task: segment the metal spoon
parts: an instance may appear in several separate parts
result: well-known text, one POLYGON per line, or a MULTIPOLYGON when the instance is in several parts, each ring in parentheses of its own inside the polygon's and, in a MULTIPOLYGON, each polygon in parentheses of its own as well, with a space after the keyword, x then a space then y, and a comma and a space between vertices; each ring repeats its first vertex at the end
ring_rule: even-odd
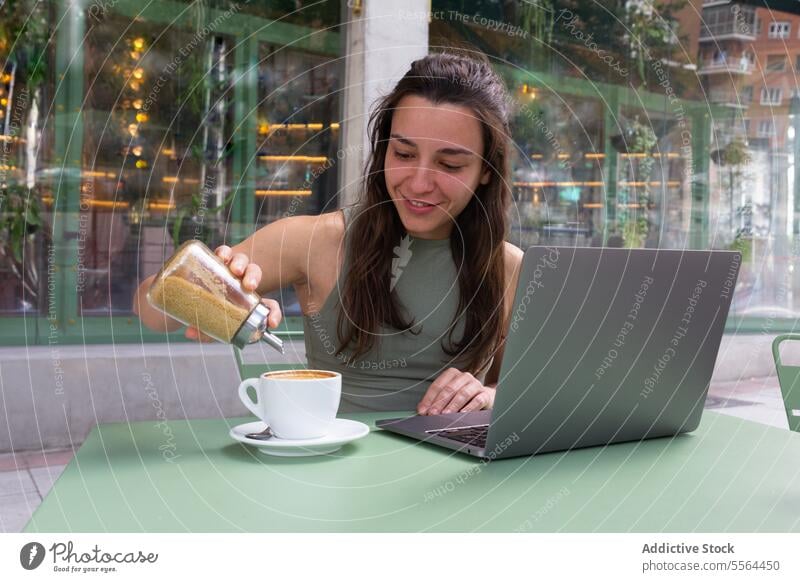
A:
POLYGON ((275 436, 268 425, 262 432, 258 433, 249 433, 245 435, 246 438, 258 440, 267 440, 275 436))

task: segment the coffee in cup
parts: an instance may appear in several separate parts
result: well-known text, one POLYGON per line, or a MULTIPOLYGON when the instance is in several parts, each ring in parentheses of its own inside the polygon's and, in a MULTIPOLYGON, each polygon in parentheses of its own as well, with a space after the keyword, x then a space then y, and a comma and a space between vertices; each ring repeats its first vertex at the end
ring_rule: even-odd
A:
POLYGON ((297 440, 318 438, 328 434, 336 417, 341 395, 341 374, 322 370, 302 370, 270 371, 256 378, 245 379, 240 385, 238 390, 240 398, 248 409, 270 427, 276 438, 297 440), (247 391, 252 388, 256 397, 254 401, 247 391))
POLYGON ((337 374, 332 372, 313 370, 290 370, 288 371, 283 371, 267 373, 271 379, 292 379, 296 380, 307 379, 335 378, 337 374))

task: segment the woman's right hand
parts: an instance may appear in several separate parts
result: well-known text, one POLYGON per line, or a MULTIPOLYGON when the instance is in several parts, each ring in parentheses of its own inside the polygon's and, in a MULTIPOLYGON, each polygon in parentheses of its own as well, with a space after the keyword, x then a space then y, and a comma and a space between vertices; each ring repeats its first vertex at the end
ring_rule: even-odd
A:
MULTIPOLYGON (((226 245, 221 245, 214 252, 228 267, 233 274, 242 280, 242 286, 245 291, 256 291, 262 277, 262 271, 258 264, 252 263, 247 255, 243 253, 234 253, 232 248, 226 245)), ((271 299, 262 299, 262 303, 269 309, 267 324, 269 329, 276 328, 282 319, 282 314, 278 302, 271 299)), ((203 333, 196 328, 191 326, 186 329, 185 336, 186 338, 203 342, 211 342, 215 339, 203 333)))

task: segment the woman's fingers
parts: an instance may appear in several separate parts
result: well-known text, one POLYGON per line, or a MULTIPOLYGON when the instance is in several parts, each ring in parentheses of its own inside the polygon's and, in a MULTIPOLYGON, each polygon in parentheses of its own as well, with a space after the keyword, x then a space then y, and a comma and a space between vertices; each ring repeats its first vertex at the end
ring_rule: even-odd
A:
POLYGON ((476 378, 474 381, 463 386, 457 391, 449 402, 445 404, 442 410, 444 414, 461 411, 466 404, 471 401, 481 392, 484 387, 476 378))
POLYGON ((469 372, 462 372, 454 368, 450 368, 441 374, 431 385, 417 407, 418 415, 432 415, 457 412, 469 412, 493 407, 495 389, 485 386, 469 372))
MULTIPOLYGON (((250 262, 249 256, 244 253, 234 253, 232 248, 226 245, 221 245, 215 250, 215 254, 225 263, 233 274, 242 279, 242 288, 246 291, 253 292, 257 290, 263 275, 260 265, 250 262)), ((276 328, 282 320, 282 313, 278 303, 270 299, 263 299, 262 301, 270 311, 267 322, 268 328, 276 328)), ((194 328, 188 328, 185 337, 201 341, 214 341, 194 328)))
POLYGON ((201 332, 196 328, 191 326, 186 328, 185 334, 185 338, 189 339, 204 343, 209 343, 215 341, 215 339, 201 332))
POLYGON ((261 268, 256 263, 249 263, 246 268, 242 278, 243 284, 243 288, 248 291, 255 291, 260 283, 262 276, 261 268))
POLYGON ((428 414, 430 408, 433 403, 439 396, 440 391, 446 387, 452 379, 459 376, 461 372, 454 368, 449 368, 442 373, 429 387, 425 394, 417 406, 417 410, 418 414, 423 415, 428 414))
POLYGON ((234 253, 231 247, 225 245, 221 245, 215 250, 215 254, 225 263, 233 274, 242 279, 243 288, 247 291, 255 291, 260 283, 262 276, 261 268, 256 263, 251 263, 249 257, 244 253, 234 253))
POLYGON ((222 259, 225 264, 228 264, 231 259, 233 255, 231 247, 225 245, 221 245, 215 250, 215 254, 221 259, 222 259))
POLYGON ((484 387, 483 390, 479 391, 466 405, 461 408, 460 412, 469 412, 493 408, 494 397, 496 388, 484 387))
MULTIPOLYGON (((429 408, 429 414, 442 414, 446 408, 449 413, 459 409, 451 409, 452 401, 462 392, 466 390, 477 390, 476 384, 480 387, 480 383, 470 374, 465 373, 454 379, 439 391, 439 394, 429 408)), ((468 398, 463 398, 464 404, 474 394, 470 393, 468 398)))
POLYGON ((272 299, 268 299, 262 299, 262 303, 269 309, 269 313, 267 321, 268 327, 271 329, 277 327, 280 323, 282 319, 282 312, 279 303, 272 299))
POLYGON ((242 253, 235 253, 231 259, 229 264, 229 268, 233 274, 239 277, 243 276, 247 267, 250 263, 249 258, 246 254, 242 253))

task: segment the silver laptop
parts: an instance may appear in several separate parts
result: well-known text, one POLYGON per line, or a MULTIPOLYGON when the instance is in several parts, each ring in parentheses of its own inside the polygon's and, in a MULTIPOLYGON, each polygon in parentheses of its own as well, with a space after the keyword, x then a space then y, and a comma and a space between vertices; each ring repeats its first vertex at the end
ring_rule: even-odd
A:
POLYGON ((536 246, 525 253, 508 332, 493 410, 381 420, 375 424, 380 428, 485 459, 496 459, 674 435, 694 430, 699 424, 742 257, 733 251, 693 251, 649 249, 549 247, 536 246))

